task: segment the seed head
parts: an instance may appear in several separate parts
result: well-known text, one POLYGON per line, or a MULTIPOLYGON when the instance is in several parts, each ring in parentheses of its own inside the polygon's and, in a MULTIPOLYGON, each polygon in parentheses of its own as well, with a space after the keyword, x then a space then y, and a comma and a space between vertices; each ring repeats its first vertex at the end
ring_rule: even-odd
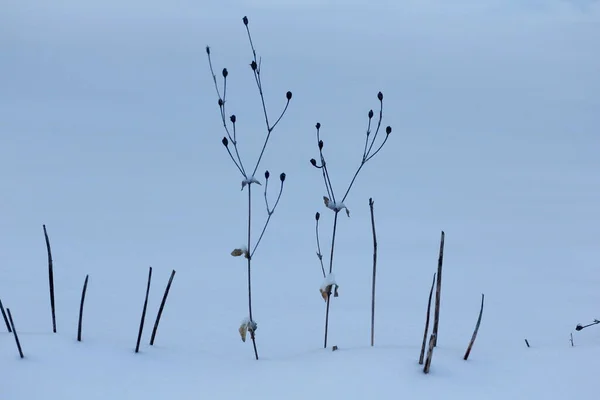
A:
POLYGON ((292 99, 292 93, 291 91, 287 91, 286 96, 286 98, 288 101, 292 99))
POLYGON ((371 119, 372 119, 374 114, 373 110, 370 110, 368 114, 368 118, 371 119))
POLYGON ((389 135, 392 131, 392 130, 391 126, 387 126, 386 129, 386 134, 389 135))
POLYGON ((246 27, 248 24, 248 20, 247 16, 244 16, 243 18, 243 22, 246 27))
POLYGON ((379 92, 377 96, 379 100, 380 101, 382 101, 383 100, 383 96, 382 92, 379 92))
POLYGON ((318 144, 320 150, 324 149, 323 148, 323 146, 324 144, 322 140, 320 140, 318 144))
POLYGON ((320 129, 321 125, 318 121, 316 124, 316 128, 317 130, 320 129))
POLYGON ((228 72, 226 68, 223 68, 222 73, 222 74, 225 79, 228 75, 228 72))
POLYGON ((317 165, 317 163, 315 159, 314 158, 310 160, 310 162, 315 168, 317 165))
POLYGON ((265 179, 266 179, 268 180, 270 176, 270 174, 268 170, 266 170, 264 176, 265 174, 265 179))
POLYGON ((282 183, 284 182, 286 178, 286 174, 285 173, 281 173, 280 175, 280 179, 282 183))
POLYGON ((230 120, 231 122, 235 124, 236 122, 236 117, 235 115, 231 115, 230 120))
POLYGON ((210 55, 210 47, 208 46, 206 46, 206 51, 207 55, 210 55))
POLYGON ((315 218, 317 222, 320 218, 320 213, 318 212, 315 214, 315 218))
POLYGON ((226 147, 228 146, 228 142, 229 143, 227 138, 225 137, 223 137, 222 142, 222 144, 226 147))
POLYGON ((250 65, 253 71, 256 71, 258 66, 257 65, 256 61, 252 61, 250 65))

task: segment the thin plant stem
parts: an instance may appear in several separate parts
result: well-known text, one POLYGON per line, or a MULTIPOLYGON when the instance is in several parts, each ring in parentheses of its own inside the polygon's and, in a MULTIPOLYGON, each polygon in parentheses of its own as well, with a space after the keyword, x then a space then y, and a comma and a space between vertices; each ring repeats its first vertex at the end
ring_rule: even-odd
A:
MULTIPOLYGON (((466 362, 470 354, 478 333, 479 328, 481 323, 484 306, 484 295, 482 292, 480 310, 474 331, 471 339, 468 345, 467 349, 463 358, 466 362)), ((573 345, 572 338, 572 332, 571 335, 571 342, 573 345)))
POLYGON ((419 364, 422 365, 424 361, 427 338, 430 321, 430 315, 432 298, 434 286, 435 285, 436 273, 434 273, 432 282, 429 294, 428 301, 425 326, 422 344, 419 360, 419 364))
POLYGON ((315 217, 316 221, 316 225, 315 229, 316 233, 317 255, 319 259, 322 272, 323 276, 323 278, 326 278, 326 274, 323 261, 323 256, 321 250, 319 234, 319 225, 320 213, 317 212, 315 217))
POLYGON ((375 304, 376 282, 377 254, 377 240, 375 227, 374 212, 374 203, 371 197, 369 201, 371 220, 373 240, 373 264, 372 287, 372 291, 371 314, 371 346, 374 346, 374 337, 375 315, 375 304))
MULTIPOLYGON (((335 244, 336 237, 337 225, 339 211, 336 211, 334 217, 332 237, 330 256, 329 269, 329 273, 331 274, 333 269, 333 265, 335 244)), ((327 348, 329 319, 329 315, 331 295, 331 288, 328 293, 326 310, 325 325, 324 348, 327 348)))
POLYGON ((55 306, 54 283, 54 279, 53 262, 51 248, 49 239, 45 225, 43 225, 43 229, 47 251, 48 262, 49 278, 49 285, 50 295, 51 309, 52 321, 53 333, 57 333, 55 306))
POLYGON ((151 336, 149 344, 154 345, 156 335, 159 324, 166 302, 176 271, 172 270, 171 274, 166 287, 157 315, 151 336))
POLYGON ((86 275, 83 286, 80 304, 79 314, 78 327, 77 340, 80 341, 82 340, 82 331, 83 315, 84 305, 87 288, 88 283, 89 275, 86 275))
MULTIPOLYGON (((247 261, 248 292, 248 299, 249 315, 250 325, 254 327, 254 323, 252 309, 252 297, 251 274, 251 265, 252 257, 248 250, 247 261)), ((251 198, 251 191, 252 183, 248 183, 248 219, 247 242, 247 249, 251 248, 251 225, 252 221, 251 214, 252 207, 251 198)), ((256 342, 254 329, 253 327, 250 331, 252 341, 256 360, 260 359, 259 358, 256 342)))

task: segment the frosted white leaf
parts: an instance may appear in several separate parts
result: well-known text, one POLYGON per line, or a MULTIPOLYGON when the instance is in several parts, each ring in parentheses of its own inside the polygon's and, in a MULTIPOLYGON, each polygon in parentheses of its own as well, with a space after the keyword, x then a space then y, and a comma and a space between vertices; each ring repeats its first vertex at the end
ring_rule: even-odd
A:
POLYGON ((245 179, 242 182, 242 190, 243 190, 245 186, 251 184, 251 183, 255 183, 259 185, 261 185, 261 184, 256 178, 252 177, 245 179))
POLYGON ((327 276, 323 281, 323 282, 320 287, 321 292, 322 291, 325 291, 328 286, 337 286, 337 283, 335 279, 335 275, 332 273, 331 273, 327 275, 327 276))

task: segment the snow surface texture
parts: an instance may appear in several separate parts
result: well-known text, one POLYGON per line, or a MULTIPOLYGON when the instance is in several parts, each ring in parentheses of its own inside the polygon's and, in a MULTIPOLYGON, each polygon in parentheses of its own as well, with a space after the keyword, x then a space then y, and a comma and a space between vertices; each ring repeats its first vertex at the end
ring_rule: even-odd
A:
MULTIPOLYGON (((170 2, 64 1, 60 3, 22 0, 4 3, 0 15, 0 299, 12 312, 26 358, 20 360, 13 337, 0 326, 0 400, 140 399, 309 399, 323 396, 344 399, 597 399, 600 326, 575 331, 575 325, 599 319, 600 156, 600 74, 598 2, 460 1, 285 2, 236 0, 222 3, 170 2), (237 328, 247 309, 245 259, 229 255, 245 235, 246 195, 240 192, 240 179, 221 144, 223 132, 203 47, 210 44, 216 68, 228 67, 228 111, 237 113, 242 156, 254 160, 262 144, 264 120, 248 64, 251 56, 240 18, 248 14, 262 62, 267 105, 275 115, 283 106, 287 89, 295 93, 288 112, 277 128, 258 172, 288 173, 283 197, 253 262, 253 307, 260 360, 255 362, 250 341, 241 342, 237 328), (307 161, 317 155, 313 125, 319 120, 335 188, 347 184, 360 161, 368 110, 377 107, 377 91, 385 95, 385 122, 395 129, 384 150, 364 168, 346 202, 353 214, 339 219, 334 272, 343 289, 331 304, 329 343, 340 350, 323 349, 324 302, 317 289, 323 278, 315 252, 314 213, 320 211, 323 254, 328 255, 333 213, 324 206, 321 176, 307 161), (440 330, 429 376, 418 364, 429 287, 437 262, 440 230, 446 231, 440 330), (375 348, 369 347, 372 245, 368 201, 374 198, 379 246, 375 348), (47 226, 54 253, 58 334, 52 334, 42 223, 47 226), (170 270, 177 270, 153 348, 147 344, 170 270), (134 352, 150 264, 154 273, 140 354, 134 352), (482 292, 486 301, 481 327, 468 362, 462 359, 477 318, 482 292), (81 290, 86 273, 90 275, 85 307, 82 342, 75 341, 81 290)), ((254 199, 257 236, 266 215, 260 189, 254 199)))

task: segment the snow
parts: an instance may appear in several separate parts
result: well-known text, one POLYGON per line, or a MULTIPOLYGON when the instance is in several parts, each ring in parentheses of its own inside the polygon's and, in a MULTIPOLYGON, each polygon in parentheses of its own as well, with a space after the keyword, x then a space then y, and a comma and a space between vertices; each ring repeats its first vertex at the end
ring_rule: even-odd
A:
MULTIPOLYGON (((176 0, 178 6, 67 1, 55 6, 24 0, 7 4, 2 13, 0 120, 0 300, 11 310, 25 357, 20 359, 13 337, 0 320, 0 400, 261 399, 303 399, 321 397, 349 399, 596 399, 600 325, 574 330, 598 319, 600 210, 599 60, 596 40, 600 27, 598 3, 579 8, 558 0, 533 7, 510 2, 453 3, 409 1, 400 6, 380 0, 368 4, 352 0, 342 8, 330 2, 242 2, 197 6, 176 0), (237 138, 242 159, 251 167, 264 142, 264 118, 248 65, 251 56, 240 17, 248 15, 263 68, 263 81, 272 120, 284 106, 286 90, 294 91, 288 112, 275 129, 259 170, 286 171, 286 188, 252 263, 253 318, 258 322, 256 339, 260 360, 255 361, 251 340, 241 341, 238 329, 248 310, 246 259, 230 253, 247 233, 247 194, 239 192, 240 176, 221 143, 223 129, 203 47, 210 44, 216 69, 229 68, 227 111, 238 115, 237 138), (333 272, 344 288, 331 301, 328 348, 323 348, 325 304, 315 289, 323 277, 315 246, 315 212, 319 210, 322 257, 328 268, 334 212, 324 213, 322 175, 307 161, 318 154, 313 128, 318 120, 335 193, 343 193, 361 159, 368 110, 377 107, 377 91, 385 93, 384 124, 394 127, 385 148, 363 168, 347 200, 353 218, 338 218, 333 272), (436 270, 441 229, 446 233, 439 336, 428 376, 418 362, 431 279, 436 270), (375 346, 370 346, 372 242, 368 199, 374 199, 378 246, 375 346), (52 333, 46 252, 41 224, 46 224, 53 252, 58 333, 52 333), (147 344, 171 270, 177 270, 153 347, 147 344), (154 269, 140 353, 134 353, 150 265, 154 269), (479 313, 481 293, 486 295, 481 327, 468 361, 462 360, 479 313), (82 343, 76 340, 80 296, 86 274, 90 274, 84 310, 82 343)), ((253 190, 253 244, 267 217, 262 192, 253 190)))

